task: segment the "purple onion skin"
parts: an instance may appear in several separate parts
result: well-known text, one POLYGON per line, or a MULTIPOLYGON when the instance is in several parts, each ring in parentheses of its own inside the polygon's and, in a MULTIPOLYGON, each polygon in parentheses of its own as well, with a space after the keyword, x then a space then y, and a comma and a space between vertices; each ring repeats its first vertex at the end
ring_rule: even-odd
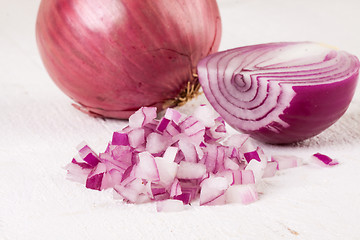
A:
MULTIPOLYGON (((286 107, 277 117, 286 124, 282 124, 275 120, 265 125, 259 125, 257 129, 247 129, 248 122, 239 120, 229 117, 231 110, 224 110, 226 107, 220 105, 217 100, 207 82, 210 81, 208 77, 211 71, 216 71, 222 73, 222 69, 213 69, 207 65, 215 55, 228 54, 224 52, 210 55, 199 63, 198 69, 199 73, 199 80, 203 87, 205 94, 209 101, 224 119, 230 125, 237 130, 248 134, 253 138, 263 142, 274 144, 289 144, 307 139, 317 135, 335 123, 346 111, 353 98, 357 84, 359 72, 359 61, 355 56, 345 53, 347 57, 351 59, 350 67, 344 70, 347 76, 342 76, 342 80, 326 81, 313 84, 310 80, 308 85, 304 84, 299 85, 295 83, 292 85, 292 89, 295 94, 289 102, 286 107)), ((249 46, 248 48, 256 49, 256 46, 249 46)), ((280 43, 286 45, 287 43, 280 43)))
POLYGON ((90 114, 108 117, 125 119, 142 106, 154 106, 161 110, 165 101, 176 97, 189 81, 193 81, 193 75, 196 71, 196 66, 199 60, 211 53, 216 52, 219 46, 221 34, 221 21, 216 0, 179 0, 175 1, 163 0, 104 0, 100 1, 80 0, 42 0, 39 8, 36 26, 36 34, 38 47, 44 64, 50 76, 59 88, 90 114))
MULTIPOLYGON (((289 124, 291 127, 286 128, 280 127, 279 132, 275 133, 271 131, 266 126, 257 131, 247 132, 252 137, 257 140, 269 143, 278 144, 285 144, 297 142, 316 136, 336 122, 346 111, 353 97, 357 85, 358 73, 345 81, 326 85, 313 87, 313 86, 293 88, 297 94, 290 103, 290 107, 286 109, 280 118, 289 124)), ((275 122, 273 126, 277 126, 275 122)))

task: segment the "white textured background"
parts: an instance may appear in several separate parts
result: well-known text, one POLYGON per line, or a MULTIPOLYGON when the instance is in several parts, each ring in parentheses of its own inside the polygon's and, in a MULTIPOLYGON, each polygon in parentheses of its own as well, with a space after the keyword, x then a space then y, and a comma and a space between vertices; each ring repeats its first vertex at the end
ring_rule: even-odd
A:
MULTIPOLYGON (((263 146, 267 153, 290 153, 306 158, 318 151, 337 158, 341 163, 338 167, 322 169, 309 166, 284 171, 264 183, 264 193, 258 202, 250 205, 230 205, 210 207, 194 207, 179 213, 156 213, 154 204, 128 205, 113 200, 111 192, 100 192, 87 190, 82 186, 65 180, 65 171, 61 168, 68 163, 76 152, 74 147, 84 139, 97 151, 103 151, 113 132, 125 125, 125 121, 93 119, 74 109, 70 101, 50 80, 40 60, 36 46, 34 33, 36 13, 40 0, 0 0, 0 239, 155 239, 327 239, 360 239, 360 230, 358 223, 360 216, 360 88, 356 93, 354 100, 348 111, 341 120, 317 137, 293 146, 281 147, 263 146)), ((249 44, 277 41, 292 41, 311 40, 330 44, 360 56, 360 0, 218 0, 223 20, 223 31, 222 50, 249 44)), ((189 113, 197 102, 193 102, 185 107, 189 113)))

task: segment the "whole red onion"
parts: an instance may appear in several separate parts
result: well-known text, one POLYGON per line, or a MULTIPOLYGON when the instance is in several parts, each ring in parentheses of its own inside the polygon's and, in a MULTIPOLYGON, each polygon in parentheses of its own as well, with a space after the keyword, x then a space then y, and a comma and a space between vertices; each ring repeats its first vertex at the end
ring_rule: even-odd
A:
POLYGON ((141 106, 156 106, 159 110, 163 108, 164 103, 177 97, 188 85, 193 86, 197 80, 194 75, 198 61, 218 49, 221 35, 221 21, 216 0, 104 0, 100 1, 92 0, 42 0, 39 10, 36 27, 37 41, 41 56, 47 70, 57 86, 75 101, 90 114, 116 118, 127 118, 141 106))

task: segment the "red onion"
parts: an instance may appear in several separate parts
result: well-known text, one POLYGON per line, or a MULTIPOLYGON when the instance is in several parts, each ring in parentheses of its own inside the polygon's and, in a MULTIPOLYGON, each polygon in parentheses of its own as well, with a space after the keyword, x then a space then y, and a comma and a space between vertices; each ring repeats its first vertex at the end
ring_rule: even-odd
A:
POLYGON ((194 76, 198 61, 218 49, 221 33, 221 22, 216 0, 179 0, 175 1, 161 0, 143 0, 139 1, 113 0, 92 1, 88 0, 42 0, 39 10, 36 27, 37 43, 45 66, 57 86, 80 105, 80 108, 93 115, 118 118, 127 118, 141 106, 156 106, 161 111, 165 102, 178 98, 181 91, 188 86, 194 87, 197 81, 194 76))
POLYGON ((199 79, 206 97, 215 109, 229 125, 240 131, 249 134, 254 138, 269 143, 290 143, 306 139, 318 134, 330 126, 344 114, 352 99, 356 87, 360 64, 356 57, 348 53, 318 43, 308 42, 285 42, 281 43, 273 43, 242 47, 213 54, 200 61, 198 68, 199 79))

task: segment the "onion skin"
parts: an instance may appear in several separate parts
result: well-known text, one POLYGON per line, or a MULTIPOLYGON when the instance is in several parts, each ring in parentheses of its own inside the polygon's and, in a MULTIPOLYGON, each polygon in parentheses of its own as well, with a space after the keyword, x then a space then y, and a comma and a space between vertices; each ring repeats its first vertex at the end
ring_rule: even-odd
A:
POLYGON ((75 101, 80 104, 80 108, 92 115, 125 119, 142 106, 153 106, 161 110, 165 101, 175 98, 186 87, 187 83, 195 81, 193 77, 198 61, 211 53, 216 52, 219 46, 221 34, 221 21, 216 0, 179 0, 175 1, 161 0, 104 0, 100 1, 86 0, 42 0, 38 13, 36 27, 37 42, 41 57, 48 72, 52 79, 61 90, 75 101))
POLYGON ((286 42, 284 43, 272 43, 243 47, 213 54, 200 61, 198 67, 199 81, 207 98, 214 108, 223 118, 227 123, 237 130, 248 134, 255 139, 268 143, 277 144, 285 144, 292 143, 307 139, 320 133, 337 121, 346 111, 353 97, 356 88, 359 72, 359 60, 354 56, 343 51, 336 50, 323 44, 308 42, 286 42))

